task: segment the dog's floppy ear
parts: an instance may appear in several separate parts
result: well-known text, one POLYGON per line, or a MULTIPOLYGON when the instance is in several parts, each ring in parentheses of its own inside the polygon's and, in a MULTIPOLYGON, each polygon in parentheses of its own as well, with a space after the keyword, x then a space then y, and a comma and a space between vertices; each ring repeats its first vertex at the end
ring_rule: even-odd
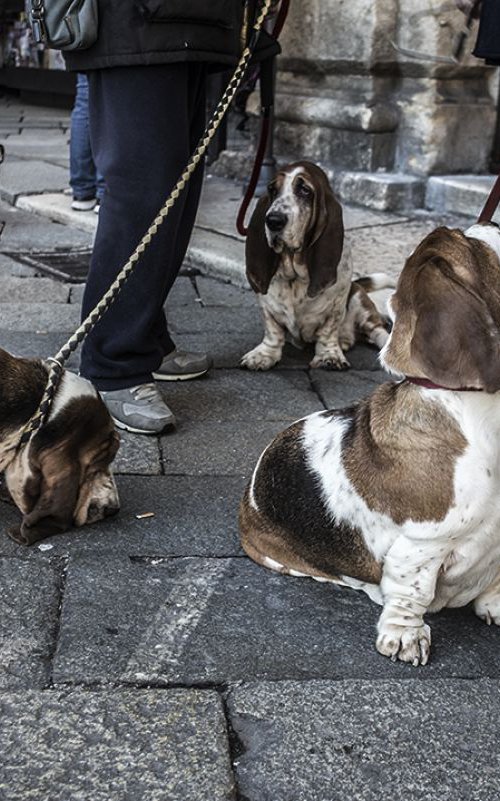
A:
POLYGON ((245 254, 246 258, 246 275, 252 289, 257 293, 266 294, 270 283, 278 267, 279 261, 279 256, 268 244, 265 233, 265 217, 270 204, 270 199, 267 193, 259 199, 259 200, 250 220, 246 242, 245 254))
POLYGON ((341 258, 344 244, 344 232, 342 208, 333 193, 325 175, 321 174, 315 181, 315 193, 312 214, 312 224, 309 236, 309 242, 306 248, 306 262, 309 274, 309 280, 308 297, 314 297, 327 287, 335 283, 337 276, 337 268, 341 258))
POLYGON ((24 493, 27 509, 19 529, 9 531, 10 536, 20 544, 29 545, 45 538, 68 530, 73 524, 73 515, 77 502, 79 490, 80 469, 78 458, 70 459, 67 454, 63 457, 57 450, 41 451, 30 464, 31 473, 24 488, 24 493))
POLYGON ((492 316, 484 299, 475 291, 460 282, 443 259, 435 258, 425 264, 419 273, 415 288, 415 306, 416 320, 410 347, 410 359, 418 368, 417 376, 422 373, 434 383, 451 388, 470 387, 492 392, 500 391, 500 331, 492 316))

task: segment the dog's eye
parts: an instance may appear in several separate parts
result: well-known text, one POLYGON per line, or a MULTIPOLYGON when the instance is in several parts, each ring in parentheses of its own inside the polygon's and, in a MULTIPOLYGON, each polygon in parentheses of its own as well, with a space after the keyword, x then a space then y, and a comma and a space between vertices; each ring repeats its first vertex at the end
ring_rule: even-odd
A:
POLYGON ((313 196, 313 190, 305 183, 302 181, 298 181, 296 187, 296 191, 298 195, 304 198, 309 199, 313 196))
POLYGON ((272 183, 268 185, 267 190, 268 193, 271 199, 275 197, 276 193, 276 186, 272 183))

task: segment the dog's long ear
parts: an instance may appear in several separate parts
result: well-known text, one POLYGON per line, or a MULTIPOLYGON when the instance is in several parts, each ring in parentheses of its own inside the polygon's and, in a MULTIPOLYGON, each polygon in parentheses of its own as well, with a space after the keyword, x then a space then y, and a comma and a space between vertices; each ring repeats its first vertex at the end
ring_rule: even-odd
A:
POLYGON ((78 458, 70 459, 67 454, 63 457, 57 450, 41 452, 31 465, 31 474, 24 489, 28 510, 24 515, 20 529, 9 531, 10 536, 21 544, 30 545, 42 539, 68 530, 73 524, 73 515, 77 502, 79 490, 80 469, 78 458))
POLYGON ((443 259, 435 258, 425 264, 419 273, 415 288, 414 310, 417 316, 410 347, 410 360, 417 368, 417 376, 422 374, 433 382, 451 388, 470 387, 492 392, 500 391, 500 326, 494 320, 486 302, 479 294, 456 279, 443 259))
POLYGON ((316 180, 316 189, 312 213, 312 225, 309 235, 309 242, 306 248, 306 262, 309 274, 309 280, 308 297, 315 297, 325 288, 335 283, 337 278, 337 268, 341 258, 344 244, 344 232, 342 208, 333 193, 326 177, 322 174, 320 180, 316 180))
POLYGON ((246 275, 252 289, 257 293, 266 294, 270 283, 278 267, 279 256, 268 244, 265 233, 265 217, 271 201, 267 193, 259 199, 259 200, 250 220, 246 242, 246 275))

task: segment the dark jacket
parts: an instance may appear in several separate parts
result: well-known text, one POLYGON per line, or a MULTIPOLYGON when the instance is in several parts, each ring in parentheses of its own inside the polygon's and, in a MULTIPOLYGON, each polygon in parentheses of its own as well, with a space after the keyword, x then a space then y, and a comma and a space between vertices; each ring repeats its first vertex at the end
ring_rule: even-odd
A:
POLYGON ((500 65, 500 3, 496 0, 483 0, 481 6, 480 21, 477 40, 473 54, 478 57, 485 59, 488 64, 500 65))
POLYGON ((245 10, 245 0, 98 0, 99 28, 98 40, 93 46, 85 50, 64 53, 69 70, 83 71, 106 67, 157 64, 176 62, 200 61, 219 66, 224 69, 236 64, 242 49, 242 33, 245 10))

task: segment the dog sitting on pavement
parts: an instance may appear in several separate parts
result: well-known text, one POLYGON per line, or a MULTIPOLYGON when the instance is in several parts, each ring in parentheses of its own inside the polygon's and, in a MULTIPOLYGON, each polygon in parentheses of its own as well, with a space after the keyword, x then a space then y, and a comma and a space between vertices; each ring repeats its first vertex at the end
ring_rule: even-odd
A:
POLYGON ((377 650, 383 655, 416 665, 428 663, 431 639, 430 629, 424 620, 425 613, 473 603, 476 614, 486 622, 500 625, 500 332, 500 230, 494 225, 474 225, 465 232, 441 228, 428 235, 406 262, 389 305, 394 327, 379 357, 383 366, 400 379, 378 387, 371 396, 349 408, 317 413, 300 420, 274 439, 260 457, 240 508, 241 543, 249 556, 262 565, 290 576, 309 576, 363 590, 383 608, 378 624, 377 650))
POLYGON ((119 446, 119 438, 106 407, 97 392, 88 381, 67 371, 63 373, 48 419, 26 445, 19 445, 23 429, 39 407, 47 382, 49 366, 39 359, 16 358, 0 348, 0 464, 10 496, 23 515, 21 525, 8 533, 18 543, 28 545, 54 534, 61 533, 72 527, 95 522, 119 511, 118 494, 110 466, 119 446))
POLYGON ((241 365, 251 370, 268 370, 280 361, 287 334, 297 346, 305 342, 315 342, 315 355, 309 366, 341 370, 350 367, 343 353, 355 344, 358 334, 381 349, 387 338, 386 322, 366 292, 394 285, 386 275, 378 274, 352 282, 352 262, 349 245, 345 240, 342 209, 330 187, 326 174, 318 166, 302 160, 289 165, 278 172, 254 210, 249 226, 246 244, 246 272, 249 283, 258 295, 263 317, 265 331, 263 342, 242 357, 241 365))

